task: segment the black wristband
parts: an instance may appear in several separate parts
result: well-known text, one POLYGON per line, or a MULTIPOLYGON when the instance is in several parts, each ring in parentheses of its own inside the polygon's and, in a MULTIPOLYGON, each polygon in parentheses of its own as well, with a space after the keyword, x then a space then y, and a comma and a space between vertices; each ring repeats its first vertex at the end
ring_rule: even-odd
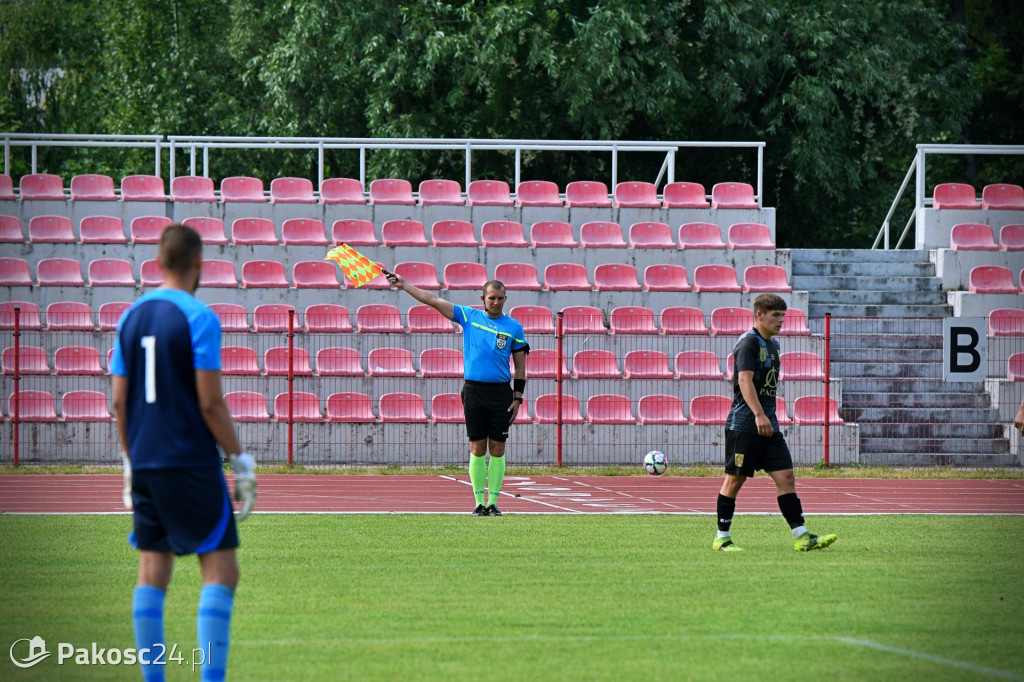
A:
POLYGON ((515 402, 517 401, 521 403, 524 401, 524 398, 520 396, 519 397, 515 397, 513 398, 513 402, 515 402))
POLYGON ((513 388, 514 392, 519 393, 524 393, 526 384, 526 379, 513 378, 513 388))

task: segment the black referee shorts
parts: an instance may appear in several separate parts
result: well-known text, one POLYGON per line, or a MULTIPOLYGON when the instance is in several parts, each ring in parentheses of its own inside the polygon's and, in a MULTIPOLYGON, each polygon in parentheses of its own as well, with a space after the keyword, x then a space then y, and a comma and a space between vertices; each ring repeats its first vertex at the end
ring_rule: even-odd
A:
POLYGON ((486 439, 502 442, 507 441, 512 413, 508 409, 512 402, 513 391, 509 383, 488 383, 467 380, 462 388, 461 395, 466 422, 467 437, 471 441, 478 441, 486 439))

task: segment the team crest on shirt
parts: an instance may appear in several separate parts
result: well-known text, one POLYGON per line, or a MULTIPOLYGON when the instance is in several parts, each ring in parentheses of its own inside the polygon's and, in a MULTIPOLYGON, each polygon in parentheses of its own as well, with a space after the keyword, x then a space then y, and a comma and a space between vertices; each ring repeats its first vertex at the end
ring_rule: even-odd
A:
POLYGON ((500 333, 496 335, 496 345, 497 349, 501 350, 505 349, 508 343, 508 337, 500 333))
POLYGON ((759 350, 759 361, 764 364, 767 360, 767 349, 762 346, 759 350))

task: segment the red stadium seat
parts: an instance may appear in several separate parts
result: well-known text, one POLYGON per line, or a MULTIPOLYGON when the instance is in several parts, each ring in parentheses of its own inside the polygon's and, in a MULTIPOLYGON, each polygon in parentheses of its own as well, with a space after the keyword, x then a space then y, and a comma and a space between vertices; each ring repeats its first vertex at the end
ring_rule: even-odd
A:
MULTIPOLYGON (((18 348, 17 358, 18 362, 18 374, 25 375, 47 375, 51 373, 49 368, 46 349, 35 346, 23 345, 18 348)), ((2 353, 2 363, 3 373, 7 375, 15 375, 15 348, 11 346, 4 349, 2 353)))
POLYGON ((334 423, 374 423, 376 419, 372 411, 372 405, 370 397, 365 393, 335 393, 328 396, 325 411, 326 421, 334 423))
POLYGON ((259 178, 244 176, 225 177, 221 182, 220 189, 220 200, 224 203, 266 203, 263 181, 259 178))
POLYGON ((607 187, 603 182, 595 181, 577 181, 569 183, 566 187, 566 197, 565 206, 570 207, 591 207, 604 208, 612 206, 607 187))
POLYGON ((519 184, 516 190, 516 205, 522 207, 561 207, 563 203, 560 197, 558 187, 555 183, 548 181, 526 181, 519 184))
POLYGON ((0 258, 0 286, 10 287, 13 286, 22 286, 27 287, 32 285, 30 270, 27 260, 16 258, 0 258))
MULTIPOLYGON (((807 395, 796 398, 793 407, 793 420, 796 424, 821 425, 825 423, 824 411, 825 407, 824 396, 807 395)), ((840 425, 846 422, 839 416, 836 398, 828 397, 828 423, 832 425, 840 425)))
POLYGON ((404 332, 401 316, 397 307, 389 304, 366 304, 358 308, 356 314, 356 330, 365 333, 396 333, 400 334, 404 332))
POLYGON ((662 312, 659 330, 664 335, 705 335, 709 332, 706 326, 704 313, 698 308, 683 306, 666 307, 662 312))
POLYGON ((325 235, 325 228, 323 222, 317 219, 296 218, 285 220, 282 224, 282 234, 281 243, 285 245, 298 245, 325 246, 329 243, 325 235))
POLYGON ((454 323, 431 306, 423 304, 411 306, 407 315, 407 323, 410 333, 455 333, 454 323))
POLYGON ((433 290, 438 290, 442 287, 438 280, 436 268, 433 264, 425 262, 411 261, 399 263, 394 266, 393 272, 407 282, 422 289, 433 290))
POLYGON ((619 207, 640 208, 661 208, 661 203, 658 198, 657 188, 653 183, 645 182, 623 182, 617 184, 614 189, 614 204, 619 207))
POLYGON ((25 175, 21 177, 19 185, 19 196, 23 201, 36 200, 42 200, 65 201, 65 196, 62 177, 46 173, 25 175))
POLYGON ((36 272, 38 286, 84 286, 81 270, 81 265, 78 260, 67 258, 49 258, 38 261, 36 272))
POLYGON ((723 378, 720 360, 716 354, 710 351, 698 350, 691 350, 678 353, 675 358, 675 368, 674 377, 678 379, 699 380, 714 380, 723 378))
POLYGON ((13 181, 10 175, 6 174, 0 174, 0 201, 12 201, 16 199, 13 190, 13 181))
POLYGON ((734 353, 730 352, 727 357, 726 364, 725 379, 731 381, 734 375, 735 371, 735 358, 734 353))
POLYGON ((292 282, 297 289, 338 289, 342 287, 338 279, 338 269, 334 263, 327 261, 321 260, 319 261, 301 261, 294 264, 292 274, 292 282))
POLYGON ((779 380, 821 381, 825 379, 822 367, 822 358, 816 353, 804 351, 792 351, 779 354, 780 370, 779 380))
POLYGON ((25 237, 22 228, 21 220, 17 216, 4 215, 0 215, 0 243, 24 243, 25 237))
POLYGON ((378 179, 371 181, 369 191, 370 203, 376 205, 414 205, 411 182, 403 179, 378 179))
POLYGON ((243 391, 227 392, 224 397, 233 420, 237 423, 265 423, 271 421, 268 411, 266 398, 261 392, 243 391))
POLYGON ((38 306, 34 303, 27 301, 2 301, 0 305, 0 329, 11 330, 15 328, 15 308, 19 308, 18 321, 19 329, 42 329, 42 323, 38 306))
POLYGON ((998 250, 999 246, 995 242, 994 233, 992 227, 984 224, 964 223, 952 226, 950 237, 950 246, 951 250, 992 251, 998 250))
POLYGON ((53 422, 57 421, 54 398, 52 394, 47 391, 33 390, 24 390, 10 394, 8 401, 8 414, 12 416, 17 411, 19 421, 26 422, 53 422))
POLYGON ((1000 308, 990 311, 988 318, 988 335, 993 336, 1024 336, 1024 310, 1012 308, 1000 308))
POLYGON ((780 427, 792 425, 793 423, 787 412, 787 407, 784 399, 780 397, 776 397, 776 418, 780 427))
POLYGON ((637 274, 633 265, 612 263, 604 263, 596 266, 594 274, 594 291, 642 291, 641 287, 637 280, 637 274))
POLYGON ((743 291, 750 292, 762 292, 781 293, 792 292, 792 287, 788 283, 785 269, 776 265, 761 265, 747 267, 744 272, 744 278, 743 291))
POLYGON ((126 302, 109 302, 100 305, 98 312, 98 326, 100 331, 110 331, 115 330, 118 323, 123 312, 129 308, 132 303, 126 302))
POLYGON ((626 396, 614 394, 598 394, 587 398, 587 421, 594 424, 635 424, 636 420, 633 415, 630 399, 626 396))
POLYGON ((725 425, 732 403, 732 399, 724 396, 716 395, 702 395, 691 398, 689 411, 691 423, 698 425, 725 425))
POLYGON ((225 229, 223 221, 219 218, 203 217, 191 217, 183 220, 182 224, 186 226, 191 227, 198 232, 204 245, 227 245, 228 241, 225 234, 225 229))
POLYGON ((97 174, 83 174, 73 176, 70 185, 70 191, 71 199, 75 201, 117 201, 113 180, 109 175, 97 174))
POLYGON ((328 347, 317 350, 316 359, 316 373, 322 376, 353 376, 360 377, 365 375, 358 349, 343 347, 328 347))
POLYGON ((366 201, 362 184, 359 180, 348 178, 329 178, 323 180, 320 187, 320 203, 325 204, 343 204, 364 205, 366 201))
POLYGON ((278 241, 273 221, 265 218, 239 218, 232 223, 231 233, 231 243, 237 245, 261 245, 278 246, 278 241))
POLYGON ((476 247, 478 244, 475 237, 473 224, 463 220, 442 220, 434 223, 431 228, 431 241, 433 246, 453 246, 476 247))
POLYGON ((306 178, 290 177, 280 177, 271 181, 270 192, 270 202, 277 204, 315 204, 316 200, 314 196, 312 182, 306 178))
POLYGON ((297 318, 295 306, 287 304, 260 304, 253 310, 253 331, 260 332, 285 332, 289 330, 289 320, 292 319, 293 330, 298 330, 300 325, 297 318), (288 313, 292 313, 291 318, 288 313))
POLYGON ((435 395, 431 398, 431 411, 430 420, 436 423, 465 423, 465 417, 460 393, 444 393, 435 395))
POLYGON ((644 283, 643 288, 648 291, 669 291, 684 292, 691 291, 691 287, 688 282, 686 269, 682 266, 673 264, 657 264, 648 266, 644 272, 644 283))
POLYGON ((663 208, 710 208, 711 203, 707 201, 705 188, 702 184, 689 182, 674 182, 666 185, 663 194, 663 208))
POLYGON ((626 353, 624 361, 623 377, 629 379, 673 379, 673 373, 669 368, 667 355, 661 351, 651 350, 633 350, 626 353))
POLYGON ((158 244, 163 230, 174 222, 170 218, 162 216, 143 216, 133 219, 130 225, 130 235, 132 243, 141 244, 158 244))
POLYGON ((602 311, 598 308, 590 306, 573 306, 562 309, 563 317, 563 334, 606 334, 607 330, 604 325, 602 311))
MULTIPOLYGON (((556 350, 550 349, 536 349, 527 354, 526 360, 527 368, 527 376, 531 378, 558 378, 558 354, 556 350)), ((570 376, 565 356, 563 354, 561 365, 561 376, 565 378, 570 376)))
POLYGON ((679 249, 725 249, 726 245, 722 240, 720 227, 712 223, 696 222, 681 225, 678 232, 679 249))
POLYGON ((293 376, 308 376, 312 374, 308 351, 302 348, 294 347, 290 352, 288 347, 276 347, 267 349, 264 355, 264 370, 268 376, 288 376, 290 370, 293 376))
POLYGON ((1024 187, 1013 184, 1002 183, 986 185, 982 190, 982 208, 992 210, 1024 210, 1024 187))
POLYGON ((425 229, 423 223, 415 220, 390 220, 382 224, 382 237, 381 241, 384 246, 428 246, 425 234, 425 229))
POLYGON ((548 307, 542 306, 521 305, 513 307, 509 312, 510 316, 519 321, 526 334, 554 334, 556 330, 553 321, 553 312, 548 307))
POLYGON ((507 182, 497 180, 479 180, 470 182, 467 188, 467 203, 471 206, 514 206, 510 194, 510 188, 507 182))
POLYGON ((531 226, 530 247, 565 247, 574 248, 578 245, 573 235, 573 228, 569 223, 558 221, 537 222, 531 226))
POLYGON ((693 292, 741 292, 742 290, 737 281, 736 271, 731 266, 725 265, 701 265, 694 270, 693 279, 693 292))
POLYGON ((52 331, 92 331, 95 327, 92 317, 91 307, 86 303, 74 301, 58 302, 49 304, 46 309, 46 328, 52 331))
POLYGON ((618 367, 617 359, 614 353, 608 350, 584 350, 576 352, 573 356, 573 362, 572 377, 583 379, 616 379, 621 378, 621 373, 618 367))
POLYGON ((331 243, 338 244, 345 243, 351 246, 362 246, 367 245, 376 246, 378 242, 375 232, 374 224, 370 220, 360 219, 346 219, 335 221, 332 227, 331 243))
POLYGON ((419 358, 420 376, 425 377, 463 377, 464 361, 463 353, 457 349, 443 348, 431 348, 421 351, 419 358))
POLYGON ((542 289, 539 281, 536 266, 531 263, 516 263, 500 263, 495 267, 494 278, 504 284, 507 290, 523 290, 538 291, 542 289))
POLYGON ((171 179, 171 200, 177 202, 199 202, 212 203, 216 201, 216 197, 214 189, 214 184, 211 178, 199 176, 179 176, 171 179))
POLYGON ((87 269, 88 282, 90 286, 104 286, 135 287, 136 283, 131 262, 126 259, 96 259, 90 262, 87 269))
POLYGON ((943 183, 935 186, 933 192, 933 209, 980 209, 981 205, 977 201, 976 191, 973 186, 965 183, 943 183))
POLYGON ((780 333, 783 336, 809 336, 811 332, 807 325, 807 317, 803 310, 796 308, 788 308, 780 333))
POLYGON ((661 394, 652 394, 641 397, 638 404, 638 420, 641 424, 660 425, 679 425, 688 423, 684 413, 682 400, 678 396, 661 394))
POLYGON ((330 333, 349 333, 353 331, 347 308, 339 304, 315 304, 307 307, 303 315, 305 331, 317 333, 323 332, 330 333))
POLYGON ((770 229, 767 225, 760 223, 737 223, 729 226, 727 237, 727 246, 732 249, 757 249, 772 250, 776 248, 771 236, 770 229))
POLYGON ((1024 251, 1024 224, 1012 224, 1010 225, 1004 225, 1000 230, 1000 249, 1004 251, 1024 251))
POLYGON ((552 291, 587 291, 591 290, 586 268, 582 265, 577 263, 554 263, 546 267, 544 273, 544 289, 552 291))
POLYGON ((152 175, 130 175, 122 178, 120 190, 122 201, 142 201, 163 202, 167 200, 163 178, 152 175))
POLYGON ((676 245, 672 238, 671 229, 668 224, 660 222, 643 222, 631 224, 629 231, 629 248, 656 248, 675 249, 676 245))
POLYGON ((640 306, 621 306, 613 309, 609 316, 609 332, 613 334, 646 334, 655 335, 659 332, 654 321, 654 314, 651 309, 640 306))
POLYGON ((258 376, 260 372, 257 353, 254 349, 246 346, 221 346, 221 371, 222 375, 258 376))
POLYGON ((421 182, 419 186, 419 205, 437 205, 460 206, 465 204, 459 183, 453 180, 441 179, 432 179, 421 182))
POLYGON ((446 264, 443 275, 443 288, 450 290, 477 290, 482 291, 484 285, 488 280, 486 267, 480 263, 472 262, 458 262, 446 264))
MULTIPOLYGON (((557 394, 548 394, 537 397, 535 404, 535 419, 538 424, 552 424, 559 421, 559 414, 557 398, 557 394)), ((585 423, 580 411, 579 400, 574 396, 563 393, 560 418, 562 423, 569 424, 580 424, 585 423)))
POLYGON ((403 392, 393 392, 382 395, 378 404, 378 412, 381 421, 387 423, 427 423, 428 419, 425 413, 423 399, 419 394, 403 392))
POLYGON ((107 395, 103 392, 92 390, 76 390, 64 393, 61 400, 61 420, 67 422, 108 422, 113 420, 109 410, 107 395))
POLYGON ((256 260, 245 262, 241 267, 241 283, 243 288, 288 288, 289 285, 286 276, 284 265, 280 262, 272 260, 256 260))
POLYGON ((1009 268, 1001 266, 978 266, 971 269, 969 276, 969 291, 976 293, 1017 293, 1018 289, 1013 273, 1009 268))
POLYGON ((524 236, 523 224, 512 221, 487 221, 481 227, 481 244, 486 247, 524 247, 528 246, 524 236))
POLYGON ((109 216, 87 216, 80 221, 80 239, 83 244, 122 244, 126 243, 123 222, 120 218, 109 216))
POLYGON ((710 322, 710 332, 715 335, 722 335, 737 336, 751 329, 754 323, 754 315, 750 309, 729 307, 723 307, 712 310, 710 322))
POLYGON ((201 272, 198 286, 209 288, 238 288, 238 281, 236 276, 235 265, 233 261, 217 259, 204 259, 201 264, 201 272))
POLYGON ((320 403, 319 398, 315 393, 294 391, 290 403, 288 392, 278 393, 274 401, 274 420, 279 422, 316 423, 322 422, 323 418, 320 409, 320 403), (289 421, 289 410, 292 414, 289 421))
POLYGON ((367 359, 367 370, 370 376, 387 377, 415 376, 416 372, 413 365, 411 352, 405 348, 393 347, 378 347, 370 350, 367 359))
POLYGON ((1014 353, 1008 358, 1007 365, 1007 378, 1013 381, 1024 381, 1024 353, 1014 353))
POLYGON ((711 203, 713 208, 727 208, 755 209, 760 208, 755 198, 752 186, 746 183, 732 182, 714 184, 712 191, 711 203))
POLYGON ((29 241, 33 243, 50 243, 71 244, 76 241, 70 219, 63 216, 37 216, 30 219, 29 226, 29 241))
POLYGON ((595 221, 584 223, 581 227, 580 247, 585 248, 626 248, 626 243, 623 238, 622 229, 618 223, 610 222, 595 221))

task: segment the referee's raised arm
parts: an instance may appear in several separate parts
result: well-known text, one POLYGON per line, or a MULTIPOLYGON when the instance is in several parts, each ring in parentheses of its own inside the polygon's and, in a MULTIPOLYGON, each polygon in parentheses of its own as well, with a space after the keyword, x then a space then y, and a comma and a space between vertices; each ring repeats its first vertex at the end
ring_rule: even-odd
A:
POLYGON ((436 309, 446 318, 450 320, 454 317, 454 304, 442 298, 431 292, 422 289, 406 282, 401 277, 389 271, 386 276, 390 284, 397 289, 402 290, 408 293, 417 300, 436 309))

